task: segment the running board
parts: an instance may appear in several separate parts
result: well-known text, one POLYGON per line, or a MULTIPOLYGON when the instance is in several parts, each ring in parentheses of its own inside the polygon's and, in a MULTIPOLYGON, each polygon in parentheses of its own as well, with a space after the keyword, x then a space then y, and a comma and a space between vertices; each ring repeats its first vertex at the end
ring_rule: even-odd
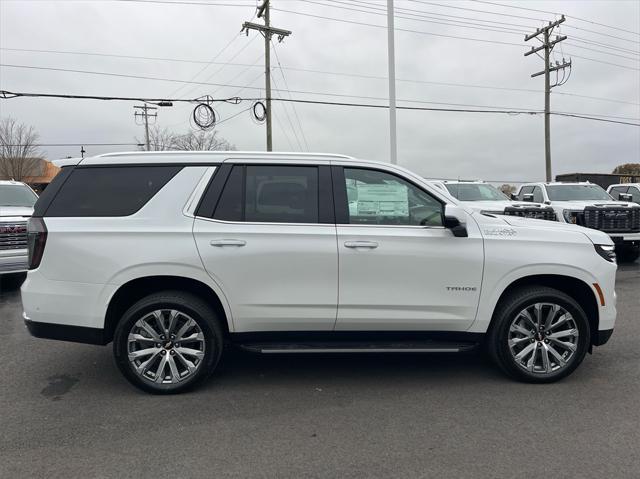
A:
POLYGON ((452 342, 426 341, 417 342, 316 342, 294 343, 247 343, 239 344, 240 348, 247 351, 266 354, 333 353, 458 353, 471 351, 477 347, 479 343, 467 342, 456 343, 452 342))

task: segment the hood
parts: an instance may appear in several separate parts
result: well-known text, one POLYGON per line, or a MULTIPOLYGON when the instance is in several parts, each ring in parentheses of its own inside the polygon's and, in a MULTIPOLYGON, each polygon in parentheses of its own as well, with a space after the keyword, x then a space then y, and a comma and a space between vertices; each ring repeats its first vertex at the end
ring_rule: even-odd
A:
POLYGON ((11 206, 0 206, 0 218, 5 217, 31 217, 34 211, 33 207, 11 206))
POLYGON ((462 204, 476 211, 485 211, 489 212, 494 211, 503 211, 507 207, 519 207, 530 208, 534 207, 538 208, 546 206, 538 203, 526 202, 516 202, 508 200, 487 200, 483 201, 458 201, 462 204))
POLYGON ((585 200, 581 201, 557 201, 553 202, 552 206, 556 208, 581 210, 589 206, 606 206, 629 207, 633 207, 638 205, 631 202, 625 202, 610 200, 585 200))
POLYGON ((534 228, 540 230, 546 229, 561 230, 573 232, 578 231, 582 233, 590 239, 595 244, 608 245, 613 243, 609 235, 601 231, 580 226, 569 223, 537 219, 525 218, 514 216, 505 216, 501 218, 508 224, 515 227, 534 228))

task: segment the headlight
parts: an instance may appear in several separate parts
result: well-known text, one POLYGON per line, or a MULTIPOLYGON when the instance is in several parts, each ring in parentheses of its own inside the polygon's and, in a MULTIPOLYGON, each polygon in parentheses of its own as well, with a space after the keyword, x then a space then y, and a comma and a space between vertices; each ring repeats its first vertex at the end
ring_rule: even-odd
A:
POLYGON ((616 259, 615 246, 611 245, 595 245, 596 252, 602 257, 609 262, 616 263, 616 259))
POLYGON ((574 224, 577 224, 577 218, 576 214, 577 212, 573 210, 563 210, 563 216, 566 222, 574 224))

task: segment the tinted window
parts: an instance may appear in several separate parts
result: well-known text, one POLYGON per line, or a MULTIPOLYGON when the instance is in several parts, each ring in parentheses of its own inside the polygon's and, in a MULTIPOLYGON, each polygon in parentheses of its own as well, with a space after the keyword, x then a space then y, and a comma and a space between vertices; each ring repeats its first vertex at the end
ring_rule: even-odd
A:
POLYGON ((417 225, 442 226, 443 207, 440 202, 424 191, 410 183, 394 175, 379 171, 366 169, 344 168, 348 204, 349 224, 405 225, 417 225))
POLYGON ((629 194, 633 195, 632 196, 633 201, 637 203, 640 203, 640 188, 636 187, 630 187, 628 193, 629 194))
POLYGON ((525 193, 526 194, 528 194, 532 193, 534 187, 532 186, 524 186, 526 187, 522 187, 518 195, 518 199, 523 201, 525 193))
POLYGON ((242 221, 243 216, 242 205, 243 181, 243 166, 234 166, 226 182, 218 203, 213 217, 216 219, 230 221, 242 221))
POLYGON ((537 186, 533 188, 534 202, 541 203, 544 201, 542 192, 540 187, 537 186))
POLYGON ((126 216, 135 213, 151 199, 181 168, 177 166, 161 166, 137 167, 124 166, 120 167, 107 167, 75 168, 71 173, 59 192, 53 199, 46 212, 46 216, 76 216, 80 217, 97 216, 126 216))

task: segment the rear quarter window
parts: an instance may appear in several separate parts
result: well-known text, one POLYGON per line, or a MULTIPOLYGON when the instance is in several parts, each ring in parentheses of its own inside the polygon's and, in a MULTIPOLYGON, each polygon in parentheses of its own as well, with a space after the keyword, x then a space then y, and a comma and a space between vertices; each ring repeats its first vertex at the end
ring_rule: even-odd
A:
POLYGON ((73 170, 51 202, 44 216, 55 217, 76 217, 127 216, 133 214, 139 210, 172 178, 181 170, 182 166, 124 166, 112 167, 78 167, 73 170))

